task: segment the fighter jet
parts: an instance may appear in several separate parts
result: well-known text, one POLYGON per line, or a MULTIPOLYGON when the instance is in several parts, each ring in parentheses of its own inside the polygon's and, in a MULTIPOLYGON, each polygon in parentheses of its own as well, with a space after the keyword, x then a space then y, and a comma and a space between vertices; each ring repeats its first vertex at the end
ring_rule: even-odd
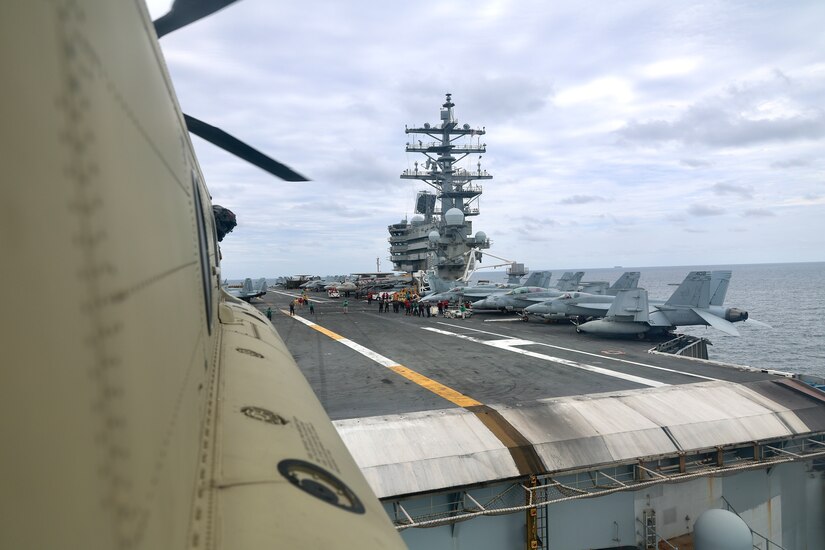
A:
POLYGON ((337 281, 329 279, 314 279, 300 285, 299 288, 309 291, 320 291, 324 290, 326 286, 337 283, 337 281))
POLYGON ((265 278, 261 278, 257 280, 254 286, 251 278, 246 278, 242 287, 240 288, 236 288, 224 287, 227 293, 246 302, 250 302, 252 298, 260 297, 266 294, 267 290, 267 282, 265 278))
POLYGON ((587 293, 595 295, 608 295, 615 296, 619 290, 634 288, 638 287, 638 282, 640 278, 640 272, 636 271, 632 272, 624 272, 612 285, 606 281, 581 281, 578 290, 583 293, 587 293))
POLYGON ((473 304, 473 310, 494 310, 507 311, 520 310, 537 303, 560 296, 568 291, 577 289, 584 272, 567 272, 558 280, 555 289, 525 286, 510 290, 506 292, 492 295, 473 304))
MULTIPOLYGON (((522 284, 507 283, 503 284, 488 284, 472 286, 457 286, 443 292, 434 293, 426 296, 421 299, 422 302, 434 304, 446 300, 450 302, 467 301, 475 303, 492 295, 497 294, 502 294, 516 288, 522 287, 522 284)), ((546 289, 549 285, 550 280, 552 273, 548 271, 532 271, 523 286, 536 286, 546 289)))
MULTIPOLYGON (((638 272, 627 272, 608 290, 608 294, 603 295, 578 292, 566 293, 556 298, 525 308, 525 313, 541 317, 545 319, 581 318, 604 317, 615 299, 615 295, 619 290, 636 288, 638 280, 638 272)), ((723 304, 732 272, 726 269, 726 271, 711 271, 710 290, 711 295, 710 304, 719 306, 723 304)), ((665 300, 650 300, 649 303, 658 304, 664 304, 665 300)))
POLYGON ((748 311, 711 304, 711 273, 707 271, 690 272, 682 283, 667 301, 660 305, 649 305, 647 291, 642 289, 621 290, 609 308, 604 318, 583 323, 577 327, 577 331, 609 336, 634 335, 641 339, 647 334, 665 333, 674 330, 677 326, 698 325, 710 326, 728 334, 738 336, 739 332, 732 323, 748 320, 748 311))

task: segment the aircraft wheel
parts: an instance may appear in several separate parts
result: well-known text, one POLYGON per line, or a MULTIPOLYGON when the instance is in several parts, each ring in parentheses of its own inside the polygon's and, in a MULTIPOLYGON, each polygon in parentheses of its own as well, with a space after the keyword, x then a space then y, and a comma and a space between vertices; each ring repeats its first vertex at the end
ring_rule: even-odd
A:
POLYGON ((576 331, 577 333, 581 333, 581 331, 580 327, 576 326, 576 331))
POLYGON ((644 340, 646 335, 644 332, 638 332, 636 336, 639 341, 644 340))

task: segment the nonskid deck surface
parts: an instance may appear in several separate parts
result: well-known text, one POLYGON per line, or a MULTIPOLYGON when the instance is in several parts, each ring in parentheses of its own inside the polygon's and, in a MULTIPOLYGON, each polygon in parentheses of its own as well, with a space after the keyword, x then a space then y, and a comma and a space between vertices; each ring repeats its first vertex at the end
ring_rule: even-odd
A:
POLYGON ((825 400, 809 398, 778 375, 648 352, 655 342, 600 339, 576 333, 574 326, 506 321, 513 317, 482 313, 462 320, 378 312, 378 305, 351 298, 345 314, 342 302, 314 296, 315 314, 306 305, 290 317, 287 306, 295 293, 269 291, 259 308, 272 307, 274 323, 378 498, 389 499, 530 476, 598 467, 652 457, 675 456, 692 450, 747 445, 825 431, 825 400))
POLYGON ((323 295, 309 297, 315 301, 315 315, 310 315, 308 306, 296 309, 295 319, 286 314, 293 291, 271 291, 255 305, 262 310, 273 307, 273 323, 333 420, 446 409, 467 405, 449 391, 481 404, 520 406, 544 399, 714 381, 750 382, 774 378, 771 374, 647 352, 658 342, 606 339, 576 333, 573 325, 510 321, 512 315, 479 313, 467 319, 407 316, 402 313, 379 313, 378 304, 349 298, 348 313, 344 314, 341 299, 329 300, 323 295))

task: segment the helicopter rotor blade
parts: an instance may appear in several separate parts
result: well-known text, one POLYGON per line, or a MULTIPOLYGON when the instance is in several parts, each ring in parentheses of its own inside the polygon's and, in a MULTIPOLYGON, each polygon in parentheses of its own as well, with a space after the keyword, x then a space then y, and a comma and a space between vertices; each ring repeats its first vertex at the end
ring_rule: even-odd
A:
POLYGON ((175 0, 169 12, 153 21, 158 38, 192 23, 226 7, 238 0, 175 0))
POLYGON ((187 127, 190 132, 236 156, 286 181, 296 182, 304 181, 310 180, 287 166, 275 160, 224 131, 191 116, 184 114, 187 127))

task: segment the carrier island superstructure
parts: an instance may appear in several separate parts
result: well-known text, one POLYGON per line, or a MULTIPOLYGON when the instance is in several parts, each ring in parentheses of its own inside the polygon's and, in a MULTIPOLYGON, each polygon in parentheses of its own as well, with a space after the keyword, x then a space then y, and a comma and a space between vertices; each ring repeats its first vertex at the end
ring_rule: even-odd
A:
POLYGON ((492 179, 492 175, 481 168, 481 155, 486 152, 486 144, 481 141, 486 132, 484 128, 473 128, 468 124, 460 125, 455 115, 451 94, 447 94, 440 111, 440 123, 433 125, 426 123, 420 127, 406 128, 405 133, 414 137, 406 144, 406 153, 422 153, 424 160, 401 173, 401 179, 421 180, 435 190, 418 192, 413 218, 388 226, 391 260, 396 270, 411 272, 432 270, 441 278, 453 280, 463 276, 472 250, 489 248, 490 242, 482 230, 473 235, 471 217, 479 214, 479 199, 483 188, 473 182, 492 179), (478 155, 474 170, 458 166, 463 161, 469 160, 470 155, 478 155))

